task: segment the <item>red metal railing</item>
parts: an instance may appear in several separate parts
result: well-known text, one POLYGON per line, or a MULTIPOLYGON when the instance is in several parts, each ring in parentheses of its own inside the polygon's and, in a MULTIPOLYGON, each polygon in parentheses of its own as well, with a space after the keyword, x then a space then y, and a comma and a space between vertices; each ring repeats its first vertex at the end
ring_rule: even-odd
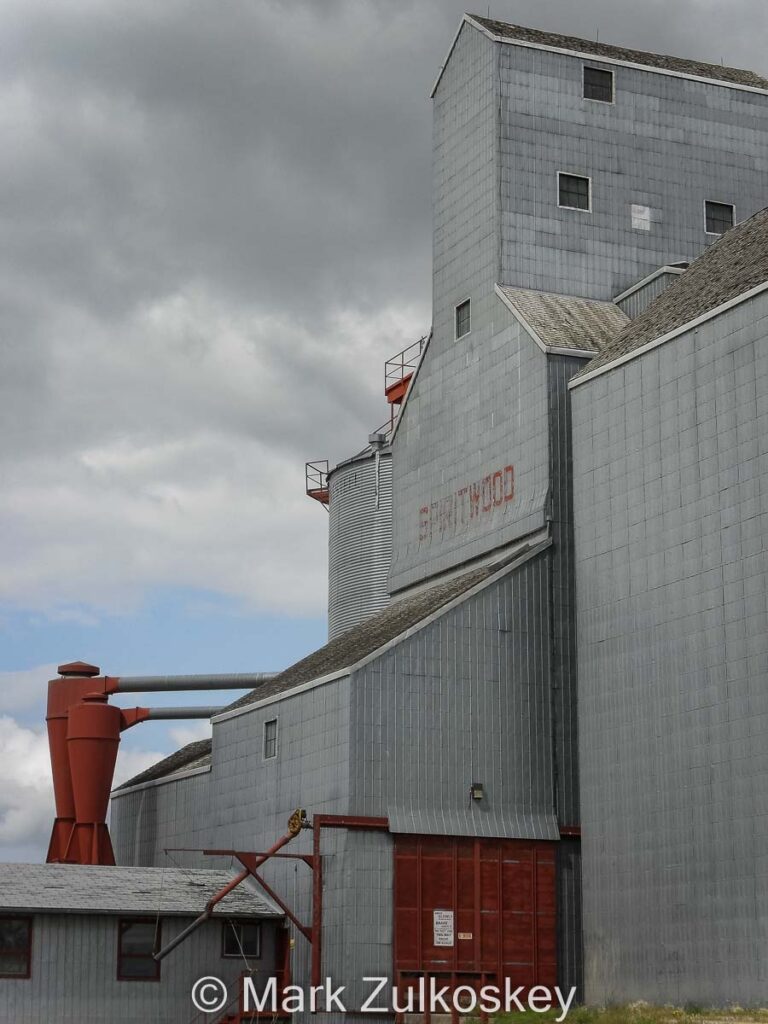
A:
POLYGON ((329 501, 328 482, 329 464, 328 460, 317 460, 305 463, 305 476, 306 494, 312 498, 327 506, 329 501))
POLYGON ((426 335, 385 362, 385 394, 390 404, 400 404, 404 397, 410 380, 418 364, 426 339, 426 335))

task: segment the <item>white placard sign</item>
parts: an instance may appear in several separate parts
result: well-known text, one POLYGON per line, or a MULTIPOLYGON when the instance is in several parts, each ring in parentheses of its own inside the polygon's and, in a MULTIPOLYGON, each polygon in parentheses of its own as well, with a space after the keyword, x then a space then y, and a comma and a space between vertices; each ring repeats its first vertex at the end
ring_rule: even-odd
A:
POLYGON ((454 944, 454 912, 449 910, 439 910, 435 909, 433 912, 433 945, 436 947, 452 947, 454 944))

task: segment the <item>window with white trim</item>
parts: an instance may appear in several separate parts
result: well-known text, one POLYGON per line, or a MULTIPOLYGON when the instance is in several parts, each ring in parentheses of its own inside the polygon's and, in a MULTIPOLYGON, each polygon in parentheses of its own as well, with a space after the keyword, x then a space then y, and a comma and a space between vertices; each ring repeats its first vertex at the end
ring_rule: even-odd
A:
POLYGON ((705 201, 705 228, 707 233, 712 234, 722 234, 734 226, 735 216, 735 208, 732 204, 710 201, 705 201))
POLYGON ((591 182, 590 178, 565 172, 558 172, 558 205, 562 208, 591 211, 591 182))
POLYGON ((455 307, 455 337, 457 340, 469 333, 471 329, 471 306, 470 299, 467 299, 455 307))
POLYGON ((275 718, 264 722, 264 730, 263 753, 264 760, 276 757, 277 751, 277 740, 278 726, 277 719, 275 718))
POLYGON ((606 103, 613 103, 614 97, 614 75, 612 71, 585 65, 583 69, 583 98, 606 103))
POLYGON ((261 926, 259 922, 239 921, 230 920, 223 923, 222 946, 222 958, 239 958, 243 957, 257 959, 261 957, 261 926))

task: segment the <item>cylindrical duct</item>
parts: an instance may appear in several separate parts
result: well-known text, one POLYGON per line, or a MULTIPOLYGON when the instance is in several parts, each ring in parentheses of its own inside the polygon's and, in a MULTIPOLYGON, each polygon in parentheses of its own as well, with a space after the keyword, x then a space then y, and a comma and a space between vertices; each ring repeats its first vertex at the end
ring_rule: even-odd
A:
POLYGON ((224 689, 251 689, 263 682, 273 678, 278 673, 270 672, 257 672, 255 673, 204 674, 165 676, 134 676, 108 677, 108 692, 114 693, 141 692, 160 692, 180 690, 186 691, 224 689))
POLYGON ((226 709, 226 704, 217 706, 160 707, 148 708, 147 720, 170 720, 193 719, 209 719, 215 715, 220 713, 226 709))
POLYGON ((329 639, 333 639, 387 606, 389 602, 387 583, 392 551, 392 451, 386 447, 374 447, 335 467, 329 475, 329 639))

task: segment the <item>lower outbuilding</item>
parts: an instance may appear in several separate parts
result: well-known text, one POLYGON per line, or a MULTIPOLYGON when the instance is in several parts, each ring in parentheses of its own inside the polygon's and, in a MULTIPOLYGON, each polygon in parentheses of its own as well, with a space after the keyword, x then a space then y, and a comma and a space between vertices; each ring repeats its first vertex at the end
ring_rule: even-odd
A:
POLYGON ((200 1020, 237 1020, 242 977, 249 976, 255 992, 263 991, 271 977, 280 978, 287 940, 281 910, 246 881, 218 902, 210 918, 165 959, 157 961, 154 955, 203 911, 208 901, 234 878, 230 870, 98 866, 59 864, 0 864, 0 1001, 4 1021, 25 1024, 55 1021, 59 1024, 97 1024, 119 1020, 123 1024, 187 1024, 200 1020), (212 989, 201 993, 202 1000, 224 999, 221 1010, 212 1017, 202 1014, 193 1001, 194 983, 211 976, 224 984, 218 996, 212 989))

